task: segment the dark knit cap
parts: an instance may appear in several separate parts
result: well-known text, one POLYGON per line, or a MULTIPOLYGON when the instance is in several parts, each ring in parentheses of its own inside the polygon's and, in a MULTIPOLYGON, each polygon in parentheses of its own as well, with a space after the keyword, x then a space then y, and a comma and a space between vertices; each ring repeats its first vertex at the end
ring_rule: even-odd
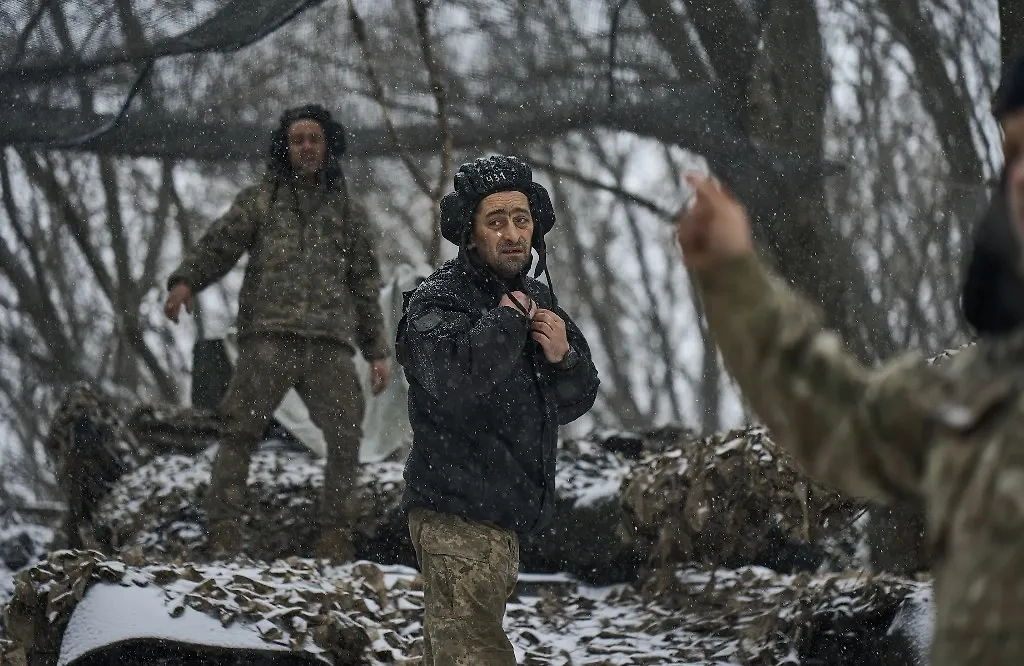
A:
POLYGON ((272 132, 269 150, 268 171, 278 179, 291 174, 292 169, 288 152, 288 132, 291 125, 300 120, 312 120, 320 124, 323 129, 327 146, 323 173, 326 179, 330 184, 342 178, 341 168, 339 158, 345 153, 346 147, 345 129, 339 121, 335 120, 326 108, 318 104, 308 104, 286 110, 281 114, 277 128, 272 132))
POLYGON ((526 163, 514 156, 494 155, 461 165, 454 177, 454 191, 446 195, 440 203, 442 236, 453 244, 461 245, 464 235, 472 225, 476 210, 482 199, 497 192, 518 191, 526 195, 529 201, 532 215, 541 238, 554 226, 555 217, 550 198, 545 188, 537 183, 533 182, 532 171, 526 163))

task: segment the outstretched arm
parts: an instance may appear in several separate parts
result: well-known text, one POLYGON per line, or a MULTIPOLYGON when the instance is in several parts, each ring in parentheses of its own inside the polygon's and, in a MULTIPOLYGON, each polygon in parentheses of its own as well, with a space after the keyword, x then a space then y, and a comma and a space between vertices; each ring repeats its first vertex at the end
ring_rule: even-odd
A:
POLYGON ((192 293, 197 293, 224 275, 235 265, 251 244, 256 230, 255 217, 251 209, 255 206, 255 197, 251 189, 239 194, 228 211, 211 225, 192 250, 187 252, 180 265, 172 272, 167 281, 167 290, 172 290, 180 283, 188 284, 192 293))
POLYGON ((712 334, 721 351, 727 368, 736 379, 744 395, 781 445, 796 457, 809 474, 834 487, 861 496, 883 500, 918 496, 933 425, 932 403, 942 384, 919 356, 908 356, 877 369, 868 369, 843 349, 841 338, 824 327, 818 311, 762 266, 754 254, 747 215, 735 200, 717 184, 706 180, 693 182, 698 194, 694 209, 680 217, 678 232, 680 244, 699 285, 712 334))

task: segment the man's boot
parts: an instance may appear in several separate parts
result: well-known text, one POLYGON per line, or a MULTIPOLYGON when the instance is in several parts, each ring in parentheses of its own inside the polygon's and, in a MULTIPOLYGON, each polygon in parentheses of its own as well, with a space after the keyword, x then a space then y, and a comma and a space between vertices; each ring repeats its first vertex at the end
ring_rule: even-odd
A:
POLYGON ((351 530, 345 528, 331 527, 323 527, 314 543, 313 554, 315 558, 326 558, 336 565, 355 560, 355 551, 353 543, 351 530))

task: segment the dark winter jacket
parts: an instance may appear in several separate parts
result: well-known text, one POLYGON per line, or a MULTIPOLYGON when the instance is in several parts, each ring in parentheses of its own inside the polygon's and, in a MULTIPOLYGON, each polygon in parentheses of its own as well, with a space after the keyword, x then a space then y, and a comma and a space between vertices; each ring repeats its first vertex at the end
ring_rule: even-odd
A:
POLYGON ((257 332, 282 332, 337 339, 359 349, 367 360, 385 358, 389 354, 379 299, 381 281, 370 222, 363 208, 337 188, 277 185, 269 179, 256 186, 243 189, 229 210, 207 231, 168 279, 168 289, 183 281, 197 293, 228 272, 246 252, 250 255, 239 296, 238 328, 241 335, 257 332))
POLYGON ((512 308, 499 306, 504 287, 492 273, 472 264, 465 253, 442 266, 409 295, 405 313, 398 327, 397 355, 409 382, 409 410, 414 439, 405 470, 405 504, 492 523, 526 536, 549 524, 555 501, 555 463, 558 426, 575 420, 587 412, 595 401, 599 380, 584 336, 564 311, 552 306, 551 292, 539 282, 524 276, 518 288, 529 294, 540 307, 551 309, 565 320, 569 344, 580 356, 572 368, 560 370, 547 362, 540 347, 529 338, 530 320, 512 308))

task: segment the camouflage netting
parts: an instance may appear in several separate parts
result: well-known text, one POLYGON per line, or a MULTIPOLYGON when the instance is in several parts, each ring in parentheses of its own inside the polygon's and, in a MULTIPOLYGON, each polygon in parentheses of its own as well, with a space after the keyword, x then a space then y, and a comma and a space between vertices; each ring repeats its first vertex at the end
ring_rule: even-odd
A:
MULTIPOLYGON (((751 428, 703 439, 676 428, 637 434, 599 434, 562 443, 559 449, 556 518, 551 528, 523 544, 523 568, 528 571, 567 572, 594 583, 632 581, 642 567, 694 562, 715 566, 767 565, 782 571, 814 569, 826 561, 839 566, 848 565, 859 533, 855 520, 862 508, 809 481, 779 452, 761 428, 751 428)), ((84 471, 65 474, 70 496, 83 493, 75 487, 97 465, 131 470, 106 486, 110 490, 87 508, 85 524, 94 526, 92 538, 99 548, 114 551, 137 547, 148 556, 187 558, 200 556, 205 542, 203 504, 214 448, 202 448, 215 441, 216 429, 213 419, 193 410, 146 409, 133 412, 125 438, 135 443, 129 449, 98 445, 76 455, 57 458, 81 465, 84 471), (141 461, 124 461, 124 451, 138 451, 141 461), (100 464, 94 457, 113 459, 100 464)), ((323 461, 288 443, 266 443, 254 457, 249 479, 254 509, 243 519, 245 539, 248 556, 267 561, 292 555, 308 555, 312 540, 316 499, 322 484, 323 461)), ((359 556, 381 562, 413 564, 412 551, 399 505, 403 486, 401 462, 363 464, 359 479, 360 517, 356 546, 359 556)), ((92 408, 75 416, 66 410, 81 409, 81 401, 67 401, 54 424, 83 423, 106 416, 92 408)), ((85 428, 115 435, 117 429, 96 425, 85 428)), ((78 440, 64 437, 69 446, 78 440)))
MULTIPOLYGON (((564 580, 537 593, 522 585, 508 606, 506 627, 514 644, 524 650, 524 664, 650 664, 911 663, 920 657, 906 635, 887 631, 900 609, 928 591, 924 585, 885 577, 829 575, 784 576, 758 567, 733 571, 678 569, 640 589, 627 584, 595 589, 564 580)), ((186 606, 230 625, 234 623, 257 634, 263 641, 324 658, 335 664, 408 664, 421 654, 419 623, 422 605, 420 581, 412 569, 364 563, 329 568, 296 558, 271 564, 141 564, 88 551, 62 551, 19 575, 16 596, 4 614, 11 640, 4 644, 9 664, 27 656, 35 666, 55 665, 61 640, 75 606, 94 585, 155 587, 162 600, 167 622, 174 623, 186 606)))
POLYGON ((179 453, 196 454, 201 452, 217 441, 218 433, 218 419, 213 411, 186 407, 169 408, 146 405, 134 409, 127 419, 127 425, 138 442, 149 451, 168 454, 179 453))
POLYGON ((622 500, 640 534, 655 542, 651 562, 656 566, 688 561, 731 567, 756 564, 783 570, 814 568, 829 554, 828 542, 851 536, 855 521, 863 512, 862 504, 842 499, 833 491, 810 480, 797 469, 793 460, 774 444, 763 429, 755 427, 686 441, 678 448, 646 456, 635 464, 622 492, 622 500))
MULTIPOLYGON (((559 445, 558 514, 550 531, 523 545, 522 580, 508 610, 506 628, 528 664, 912 663, 926 643, 890 629, 898 615, 919 607, 930 586, 885 576, 808 573, 851 566, 863 509, 806 479, 760 428, 752 427, 703 439, 676 427, 634 434, 599 433, 559 445)), ((401 462, 373 463, 361 468, 362 517, 357 548, 366 561, 339 566, 303 559, 313 538, 311 515, 322 480, 322 460, 288 442, 267 442, 256 455, 249 475, 255 509, 244 519, 248 560, 227 564, 206 560, 201 506, 216 441, 216 421, 210 414, 190 409, 139 408, 124 418, 85 387, 76 387, 55 418, 47 451, 62 465, 61 481, 70 497, 88 495, 92 503, 78 503, 98 550, 59 551, 19 574, 4 619, 6 664, 54 664, 72 610, 94 584, 155 587, 171 622, 187 607, 254 632, 262 641, 339 664, 402 664, 419 656, 421 594, 399 505, 402 488, 401 462)), ((152 646, 131 639, 103 658, 127 664, 145 663, 152 646)), ((160 663, 183 664, 197 657, 185 649, 160 663)), ((298 663, 268 655, 268 664, 298 663)))
MULTIPOLYGON (((100 508, 101 529, 110 547, 116 550, 137 547, 148 556, 185 558, 198 555, 205 544, 203 501, 206 492, 214 449, 195 456, 176 454, 157 457, 119 480, 100 508)), ((243 518, 244 551, 251 557, 267 561, 295 554, 309 554, 315 534, 313 517, 323 480, 323 460, 307 452, 272 443, 253 456, 249 482, 254 510, 243 518)), ((395 536, 404 529, 397 514, 402 485, 402 464, 394 461, 363 465, 358 480, 360 511, 358 545, 360 554, 381 561, 409 560, 412 551, 398 553, 396 548, 406 545, 395 536)))
POLYGON ((268 567, 235 564, 216 566, 156 564, 144 565, 138 560, 108 560, 97 551, 58 551, 17 577, 14 596, 4 610, 4 625, 11 642, 7 647, 13 661, 20 649, 22 655, 31 655, 31 664, 56 664, 61 642, 73 610, 92 585, 100 583, 128 586, 158 586, 164 594, 168 621, 181 615, 187 606, 216 618, 225 628, 235 622, 250 624, 264 641, 327 658, 333 664, 369 664, 369 652, 388 653, 391 645, 403 646, 402 640, 391 637, 387 598, 380 569, 370 564, 356 564, 328 582, 323 572, 307 561, 293 560, 268 567))
MULTIPOLYGON (((535 571, 567 571, 585 578, 624 579, 634 575, 642 559, 629 535, 615 528, 623 523, 617 491, 629 468, 625 461, 591 441, 567 443, 560 456, 558 520, 550 533, 523 545, 524 569, 535 571)), ((202 500, 206 492, 213 450, 195 456, 161 455, 121 478, 98 510, 99 532, 113 550, 137 547, 149 556, 185 558, 195 556, 204 546, 202 500)), ((268 444, 253 457, 249 480, 254 509, 244 520, 245 553, 265 561, 294 554, 307 555, 315 536, 312 518, 323 479, 323 461, 307 452, 279 444, 268 444)), ((413 554, 400 508, 403 464, 397 461, 363 464, 358 481, 360 514, 356 543, 358 555, 377 561, 413 564, 413 554)))
POLYGON ((63 535, 68 545, 74 547, 96 545, 96 527, 94 521, 99 503, 108 493, 112 484, 124 474, 149 458, 149 451, 141 447, 115 407, 99 396, 87 384, 77 384, 70 389, 55 414, 43 445, 46 453, 54 467, 57 482, 64 494, 67 508, 63 535))

